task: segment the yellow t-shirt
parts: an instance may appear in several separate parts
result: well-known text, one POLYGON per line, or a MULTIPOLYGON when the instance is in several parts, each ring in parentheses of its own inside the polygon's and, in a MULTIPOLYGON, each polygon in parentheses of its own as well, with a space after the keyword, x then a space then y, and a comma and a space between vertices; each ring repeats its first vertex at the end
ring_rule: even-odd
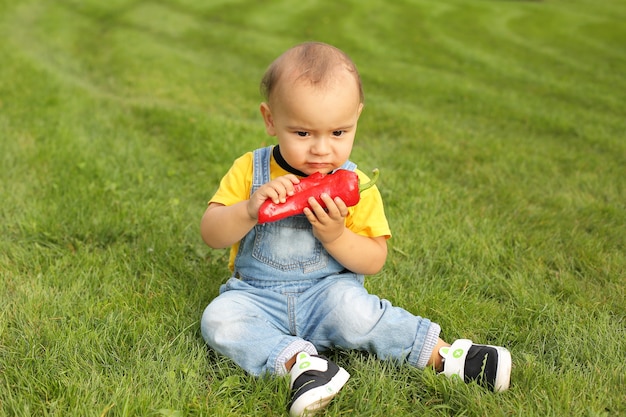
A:
MULTIPOLYGON (((387 238, 391 237, 390 229, 385 214, 381 195, 377 188, 374 186, 361 193, 359 204, 348 208, 348 214, 346 218, 346 227, 355 233, 369 237, 376 237, 383 236, 387 238)), ((222 204, 228 206, 249 199, 252 185, 253 163, 253 152, 248 152, 236 160, 221 181, 218 190, 209 202, 222 204)), ((288 174, 272 157, 270 163, 270 179, 288 174)), ((239 242, 231 247, 229 262, 229 268, 233 271, 235 257, 238 250, 239 242)), ((356 169, 360 183, 365 183, 369 181, 368 176, 361 171, 356 169)))

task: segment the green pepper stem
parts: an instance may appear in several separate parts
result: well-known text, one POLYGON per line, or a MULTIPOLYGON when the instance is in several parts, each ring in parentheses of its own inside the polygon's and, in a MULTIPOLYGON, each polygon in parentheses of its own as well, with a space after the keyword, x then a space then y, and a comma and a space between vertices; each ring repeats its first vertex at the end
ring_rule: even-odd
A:
POLYGON ((359 193, 360 193, 372 187, 377 181, 380 174, 378 168, 374 168, 372 172, 373 176, 370 180, 370 181, 364 184, 359 184, 359 193))

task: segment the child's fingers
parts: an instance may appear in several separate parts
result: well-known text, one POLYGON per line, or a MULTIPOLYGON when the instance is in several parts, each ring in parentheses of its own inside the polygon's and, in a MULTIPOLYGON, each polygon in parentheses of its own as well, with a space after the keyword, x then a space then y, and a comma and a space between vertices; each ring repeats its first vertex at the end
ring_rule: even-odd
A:
POLYGON ((280 188, 279 194, 283 194, 280 191, 284 192, 284 196, 290 196, 294 194, 294 185, 299 183, 299 179, 293 174, 290 174, 285 176, 277 178, 275 181, 281 186, 280 188))
POLYGON ((311 213, 316 219, 321 217, 322 216, 326 215, 326 213, 324 209, 314 197, 310 197, 308 200, 309 206, 309 210, 311 213))
POLYGON ((330 217, 336 217, 338 211, 335 205, 330 197, 326 194, 321 194, 320 199, 324 203, 323 205, 317 200, 314 197, 310 197, 308 201, 312 212, 318 220, 322 221, 330 217))
POLYGON ((289 180, 292 184, 297 184, 301 181, 300 180, 296 175, 292 174, 288 174, 283 177, 289 180))
POLYGON ((269 198, 274 204, 284 203, 287 197, 294 195, 295 191, 294 184, 298 184, 299 180, 295 175, 290 174, 288 175, 279 177, 262 186, 257 192, 262 202, 269 198))
POLYGON ((341 198, 337 197, 333 199, 330 195, 326 194, 322 194, 320 197, 326 207, 325 211, 330 218, 336 219, 347 216, 348 211, 347 207, 341 198))
POLYGON ((315 223, 317 221, 317 217, 316 216, 310 208, 306 207, 305 207, 303 211, 304 214, 311 224, 315 223))
POLYGON ((334 197, 333 201, 337 208, 340 216, 345 218, 348 214, 348 208, 343 200, 339 197, 334 197))

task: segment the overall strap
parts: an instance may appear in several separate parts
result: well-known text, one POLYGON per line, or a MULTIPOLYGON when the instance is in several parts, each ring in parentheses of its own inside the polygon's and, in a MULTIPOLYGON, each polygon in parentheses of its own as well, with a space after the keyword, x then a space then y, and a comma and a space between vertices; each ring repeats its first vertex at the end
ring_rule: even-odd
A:
POLYGON ((349 160, 348 160, 339 168, 342 169, 353 171, 357 168, 357 165, 353 162, 349 160))
POLYGON ((267 146, 269 147, 260 148, 253 151, 253 177, 251 194, 264 184, 270 181, 270 169, 271 151, 274 146, 267 146))

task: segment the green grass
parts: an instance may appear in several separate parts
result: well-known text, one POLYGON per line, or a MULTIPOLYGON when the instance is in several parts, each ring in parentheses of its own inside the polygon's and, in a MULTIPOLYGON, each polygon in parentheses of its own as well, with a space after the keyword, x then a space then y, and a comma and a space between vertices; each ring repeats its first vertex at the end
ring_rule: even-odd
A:
POLYGON ((460 337, 508 346, 515 360, 510 391, 496 395, 411 368, 395 366, 359 352, 334 352, 330 355, 353 374, 350 381, 324 414, 330 416, 497 416, 616 416, 626 414, 625 374, 626 237, 626 5, 618 0, 476 1, 276 1, 0 0, 0 416, 170 416, 285 415, 288 388, 286 379, 255 379, 206 348, 199 333, 199 316, 227 276, 227 251, 209 251, 199 238, 199 220, 220 179, 236 156, 268 142, 258 110, 258 83, 267 64, 292 44, 312 39, 333 43, 353 56, 362 73, 367 100, 352 158, 365 170, 380 167, 380 184, 393 234, 385 271, 367 280, 368 289, 442 325, 447 341, 460 337))

